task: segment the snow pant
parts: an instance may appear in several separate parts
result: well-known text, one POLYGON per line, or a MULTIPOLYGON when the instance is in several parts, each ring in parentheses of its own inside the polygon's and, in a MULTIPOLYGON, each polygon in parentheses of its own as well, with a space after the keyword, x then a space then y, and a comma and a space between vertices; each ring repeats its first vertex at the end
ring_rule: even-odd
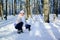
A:
POLYGON ((29 32, 31 29, 31 25, 27 24, 25 26, 27 30, 28 28, 29 32))
POLYGON ((21 22, 19 23, 14 27, 18 30, 24 30, 22 29, 23 23, 24 22, 21 22))

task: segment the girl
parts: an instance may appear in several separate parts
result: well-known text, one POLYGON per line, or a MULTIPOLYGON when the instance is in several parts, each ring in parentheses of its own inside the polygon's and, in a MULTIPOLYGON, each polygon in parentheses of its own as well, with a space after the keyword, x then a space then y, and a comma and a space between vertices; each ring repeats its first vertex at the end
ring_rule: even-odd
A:
POLYGON ((24 31, 23 30, 22 27, 25 20, 23 20, 24 18, 24 11, 22 9, 18 15, 18 17, 15 24, 16 24, 15 27, 18 31, 16 32, 20 33, 24 31))

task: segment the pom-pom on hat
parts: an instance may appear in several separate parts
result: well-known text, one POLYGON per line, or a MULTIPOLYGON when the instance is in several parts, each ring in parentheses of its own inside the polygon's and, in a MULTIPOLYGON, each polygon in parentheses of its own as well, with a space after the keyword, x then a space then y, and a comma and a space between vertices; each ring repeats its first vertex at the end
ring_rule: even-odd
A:
POLYGON ((25 10, 22 10, 21 9, 20 14, 25 12, 23 11, 25 10))

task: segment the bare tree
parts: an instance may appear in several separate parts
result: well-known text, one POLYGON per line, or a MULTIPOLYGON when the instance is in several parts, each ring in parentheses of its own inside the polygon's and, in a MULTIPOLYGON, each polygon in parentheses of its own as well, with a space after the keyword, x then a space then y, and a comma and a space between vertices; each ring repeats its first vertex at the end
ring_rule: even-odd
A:
POLYGON ((16 0, 14 0, 14 11, 13 15, 15 16, 16 12, 16 0))
POLYGON ((44 21, 48 23, 49 23, 49 0, 44 0, 44 11, 43 9, 44 13, 44 21))
POLYGON ((13 0, 12 1, 12 16, 13 14, 13 0))
POLYGON ((7 2, 8 0, 5 1, 6 5, 6 10, 5 17, 4 17, 6 21, 7 19, 7 2))
POLYGON ((20 10, 22 10, 22 0, 20 0, 20 10))
POLYGON ((26 4, 27 16, 27 20, 30 15, 31 17, 30 6, 30 0, 26 0, 26 4))
POLYGON ((58 16, 58 0, 53 0, 54 4, 53 3, 54 7, 54 15, 55 13, 57 18, 58 16))
POLYGON ((36 6, 37 8, 37 14, 39 14, 39 1, 37 0, 36 6))
POLYGON ((3 19, 3 2, 4 1, 0 0, 0 14, 2 21, 3 19))

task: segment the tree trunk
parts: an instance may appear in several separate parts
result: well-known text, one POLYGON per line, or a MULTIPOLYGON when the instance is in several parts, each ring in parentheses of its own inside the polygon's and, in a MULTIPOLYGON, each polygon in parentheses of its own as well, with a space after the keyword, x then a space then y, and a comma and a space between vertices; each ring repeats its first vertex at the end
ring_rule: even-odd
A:
POLYGON ((48 23, 49 23, 49 0, 44 0, 44 21, 48 23))
POLYGON ((4 18, 5 18, 6 21, 7 19, 7 0, 6 1, 6 13, 4 18))
POLYGON ((0 16, 3 21, 3 2, 4 1, 0 0, 0 16))
POLYGON ((58 0, 54 0, 53 2, 54 2, 53 6, 54 4, 54 12, 56 15, 57 18, 58 16, 58 0))
POLYGON ((14 11, 13 15, 15 16, 16 12, 16 0, 14 0, 14 11))
POLYGON ((12 16, 13 14, 13 0, 12 1, 12 16))
POLYGON ((30 15, 31 18, 30 6, 30 0, 26 0, 26 4, 27 16, 27 20, 30 15))
POLYGON ((20 0, 20 10, 22 10, 22 0, 20 0))
POLYGON ((37 8, 36 7, 37 11, 37 16, 39 13, 39 9, 38 11, 39 7, 39 1, 37 0, 36 6, 37 8))

